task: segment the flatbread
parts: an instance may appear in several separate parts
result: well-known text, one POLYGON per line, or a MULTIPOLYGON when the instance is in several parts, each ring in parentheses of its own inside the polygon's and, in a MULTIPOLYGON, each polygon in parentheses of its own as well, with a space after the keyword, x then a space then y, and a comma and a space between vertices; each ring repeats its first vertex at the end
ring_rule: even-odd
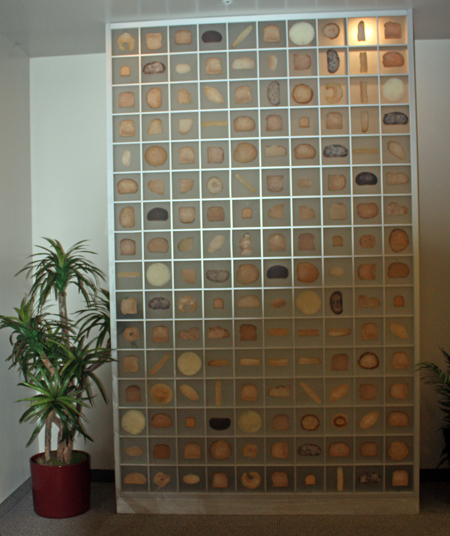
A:
POLYGON ((146 272, 147 281, 148 281, 150 285, 157 287, 161 287, 167 284, 171 279, 171 275, 170 268, 166 265, 162 263, 152 263, 148 268, 146 272))
POLYGON ((133 435, 136 435, 142 432, 145 428, 146 421, 145 416, 141 411, 135 410, 128 411, 122 416, 121 423, 122 428, 127 432, 133 435))
POLYGON ((181 373, 187 376, 193 376, 199 372, 202 366, 202 361, 198 354, 194 352, 185 352, 178 357, 177 364, 178 368, 181 373))
POLYGON ((171 388, 167 385, 162 383, 153 385, 150 391, 150 396, 155 403, 159 404, 164 405, 169 403, 173 398, 173 392, 171 388))
POLYGON ((238 423, 239 427, 243 432, 248 433, 255 433, 260 430, 262 424, 262 420, 260 415, 256 412, 252 410, 248 410, 241 413, 238 419, 238 423))

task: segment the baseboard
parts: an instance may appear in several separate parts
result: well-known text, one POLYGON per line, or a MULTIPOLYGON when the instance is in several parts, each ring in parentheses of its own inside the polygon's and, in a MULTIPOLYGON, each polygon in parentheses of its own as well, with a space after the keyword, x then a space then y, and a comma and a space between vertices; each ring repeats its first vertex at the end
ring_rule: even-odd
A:
POLYGON ((116 471, 112 470, 91 469, 91 482, 95 482, 114 483, 115 481, 115 472, 116 471))
POLYGON ((31 492, 31 476, 8 497, 0 504, 0 520, 4 518, 27 494, 31 492))

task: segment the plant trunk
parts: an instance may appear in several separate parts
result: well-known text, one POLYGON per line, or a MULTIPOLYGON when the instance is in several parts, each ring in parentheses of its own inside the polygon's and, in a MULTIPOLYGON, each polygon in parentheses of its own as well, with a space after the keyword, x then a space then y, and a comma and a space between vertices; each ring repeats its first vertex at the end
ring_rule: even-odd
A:
POLYGON ((63 457, 65 445, 65 441, 63 441, 62 437, 63 433, 62 428, 60 428, 58 434, 58 436, 57 457, 60 462, 64 461, 63 457))
POLYGON ((63 323, 64 327, 63 329, 64 333, 66 336, 67 346, 69 345, 67 324, 68 322, 67 308, 66 297, 66 292, 59 292, 58 294, 59 312, 60 319, 63 323))
POLYGON ((63 453, 63 459, 65 463, 69 464, 71 460, 73 447, 73 443, 72 440, 69 439, 66 443, 63 453))
POLYGON ((48 462, 50 459, 51 445, 51 437, 52 417, 52 413, 54 412, 50 412, 46 419, 45 428, 45 460, 48 462))

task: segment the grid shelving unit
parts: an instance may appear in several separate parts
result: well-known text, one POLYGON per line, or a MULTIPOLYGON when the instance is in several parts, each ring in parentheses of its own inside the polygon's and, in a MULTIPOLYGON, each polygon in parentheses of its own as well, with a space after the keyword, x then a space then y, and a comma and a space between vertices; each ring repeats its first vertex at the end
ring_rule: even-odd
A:
POLYGON ((114 369, 114 410, 118 508, 119 512, 213 513, 416 512, 418 507, 418 391, 413 369, 418 355, 418 299, 417 185, 412 24, 411 11, 307 14, 113 24, 107 27, 109 118, 109 222, 113 339, 117 360, 114 369), (312 27, 314 35, 306 45, 293 42, 291 28, 301 21, 312 27), (222 39, 207 41, 204 32, 218 31, 222 39), (213 454, 217 442, 228 451, 222 456, 213 454), (387 37, 385 23, 392 24, 395 37, 387 37), (181 356, 188 361, 188 373, 178 363, 181 356), (243 147, 254 157, 238 157, 243 147), (207 186, 214 177, 217 191, 207 186), (340 155, 329 156, 330 145, 340 155))

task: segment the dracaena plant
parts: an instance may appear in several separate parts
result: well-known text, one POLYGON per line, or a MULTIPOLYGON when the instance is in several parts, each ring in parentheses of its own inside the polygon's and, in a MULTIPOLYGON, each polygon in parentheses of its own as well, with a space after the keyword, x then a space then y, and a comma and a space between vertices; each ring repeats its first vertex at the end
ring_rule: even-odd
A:
POLYGON ((97 389, 106 402, 105 392, 95 371, 104 363, 111 361, 110 342, 109 294, 101 285, 105 278, 104 273, 84 256, 93 253, 85 249, 85 241, 78 242, 65 252, 59 241, 46 238, 47 246, 39 246, 39 250, 20 272, 32 279, 31 290, 15 310, 16 316, 0 316, 0 327, 11 330, 10 341, 13 349, 7 358, 12 367, 18 368, 23 378, 22 385, 37 393, 21 400, 29 404, 21 418, 21 422, 32 422, 35 426, 27 446, 32 443, 44 428, 45 434, 45 460, 49 461, 51 457, 52 431, 53 425, 58 428, 56 456, 61 463, 70 463, 74 439, 77 434, 91 440, 84 427, 85 418, 83 410, 94 403, 94 390, 97 389), (72 286, 76 288, 84 301, 84 307, 73 314, 69 312, 67 304, 67 291, 72 286), (51 298, 57 302, 57 313, 51 314, 49 305, 51 298))

